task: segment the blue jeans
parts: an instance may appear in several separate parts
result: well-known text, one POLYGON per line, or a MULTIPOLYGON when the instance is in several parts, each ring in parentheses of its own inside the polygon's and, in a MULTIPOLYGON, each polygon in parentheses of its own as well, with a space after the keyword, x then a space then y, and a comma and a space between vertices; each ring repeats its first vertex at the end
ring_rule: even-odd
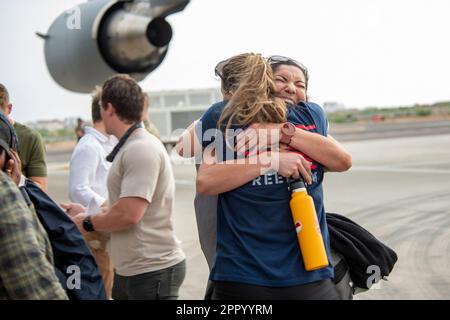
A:
POLYGON ((115 274, 112 292, 112 296, 114 300, 174 300, 178 299, 179 288, 184 280, 186 272, 186 263, 185 260, 171 267, 164 269, 128 277, 115 274))

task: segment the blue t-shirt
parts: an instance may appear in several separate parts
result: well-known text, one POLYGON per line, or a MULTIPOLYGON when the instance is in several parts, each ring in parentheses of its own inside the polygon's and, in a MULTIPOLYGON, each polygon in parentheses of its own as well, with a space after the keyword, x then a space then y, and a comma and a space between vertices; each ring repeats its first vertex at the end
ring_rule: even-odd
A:
MULTIPOLYGON (((334 277, 332 266, 309 272, 305 270, 289 205, 291 196, 286 179, 274 172, 261 176, 233 190, 220 194, 218 199, 217 226, 217 248, 215 264, 210 276, 211 280, 236 282, 264 286, 279 287, 299 285, 334 277)), ((301 103, 297 105, 288 107, 288 121, 303 129, 326 136, 328 126, 325 114, 321 107, 312 103, 301 103)), ((230 153, 217 129, 217 122, 226 103, 221 101, 210 107, 203 116, 197 126, 196 131, 199 138, 203 137, 202 142, 204 148, 214 141, 217 150, 222 150, 222 160, 230 159, 230 154, 236 158, 236 153, 230 153)), ((320 226, 329 260, 331 259, 329 237, 324 208, 322 184, 324 172, 323 166, 312 159, 307 158, 312 161, 313 184, 307 187, 309 194, 314 200, 320 226)))

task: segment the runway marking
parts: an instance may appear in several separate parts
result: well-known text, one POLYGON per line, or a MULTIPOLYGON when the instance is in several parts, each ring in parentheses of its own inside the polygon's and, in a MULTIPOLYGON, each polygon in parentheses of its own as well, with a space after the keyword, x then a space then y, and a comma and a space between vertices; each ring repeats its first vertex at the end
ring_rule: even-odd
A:
POLYGON ((449 174, 450 176, 450 170, 440 169, 415 168, 403 168, 383 166, 353 166, 350 171, 360 171, 381 172, 385 172, 408 173, 415 173, 436 174, 440 175, 445 174, 449 174))
POLYGON ((415 166, 428 165, 426 166, 433 165, 450 164, 450 159, 436 159, 434 160, 426 159, 423 161, 419 161, 415 160, 415 161, 411 163, 403 164, 404 167, 407 167, 414 168, 415 166))
POLYGON ((181 185, 191 186, 195 186, 197 181, 193 180, 177 179, 175 180, 176 184, 181 185))
POLYGON ((50 171, 68 171, 69 169, 69 162, 49 162, 51 163, 47 163, 47 170, 50 171))

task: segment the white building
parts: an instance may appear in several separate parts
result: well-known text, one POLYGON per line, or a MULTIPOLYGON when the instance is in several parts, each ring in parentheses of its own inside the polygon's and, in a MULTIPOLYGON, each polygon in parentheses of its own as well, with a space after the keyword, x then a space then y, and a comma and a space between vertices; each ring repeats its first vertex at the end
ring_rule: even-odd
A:
POLYGON ((328 113, 339 111, 341 111, 345 109, 345 105, 341 103, 335 102, 324 102, 323 104, 324 110, 328 113))
POLYGON ((204 89, 175 90, 165 91, 159 91, 149 92, 150 100, 149 113, 150 119, 158 129, 161 135, 162 141, 173 141, 178 137, 182 129, 184 129, 195 120, 199 119, 210 105, 214 103, 222 100, 222 95, 219 88, 208 88, 204 89))
POLYGON ((27 123, 27 125, 31 128, 35 130, 46 130, 51 132, 61 130, 65 128, 65 124, 63 121, 56 119, 52 119, 54 120, 40 120, 35 122, 27 123))

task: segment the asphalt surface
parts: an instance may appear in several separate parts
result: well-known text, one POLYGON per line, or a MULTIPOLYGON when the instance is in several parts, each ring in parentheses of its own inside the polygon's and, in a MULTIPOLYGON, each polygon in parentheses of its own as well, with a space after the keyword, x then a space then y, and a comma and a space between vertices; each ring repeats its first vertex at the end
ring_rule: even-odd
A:
MULTIPOLYGON (((368 140, 342 142, 344 146, 353 155, 353 168, 347 173, 327 173, 324 184, 326 211, 344 214, 359 223, 397 252, 399 259, 389 279, 367 292, 356 295, 355 299, 450 299, 450 134, 445 132, 449 129, 440 127, 432 133, 429 128, 421 128, 426 132, 422 136, 419 129, 404 133, 407 137, 386 139, 389 135, 386 130, 381 130, 378 136, 385 139, 375 139, 375 135, 370 134, 368 140)), ((175 160, 174 171, 177 184, 175 212, 175 229, 187 257, 187 275, 180 292, 180 299, 202 299, 208 275, 207 265, 200 249, 193 207, 195 172, 193 165, 179 164, 175 160)), ((48 155, 49 173, 49 191, 52 197, 58 201, 67 201, 68 163, 70 152, 53 151, 48 155)))

